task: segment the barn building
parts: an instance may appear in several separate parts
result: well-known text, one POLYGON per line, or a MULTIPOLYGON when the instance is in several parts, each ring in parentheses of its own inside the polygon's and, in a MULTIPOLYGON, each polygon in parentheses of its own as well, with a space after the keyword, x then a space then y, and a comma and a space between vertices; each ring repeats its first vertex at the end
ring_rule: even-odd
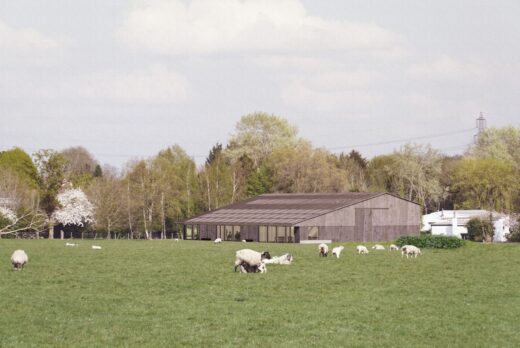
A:
POLYGON ((421 207, 417 204, 388 193, 327 193, 301 194, 265 194, 191 218, 183 222, 184 239, 213 240, 217 238, 230 241, 239 241, 299 243, 321 240, 328 240, 337 242, 358 241, 382 241, 394 239, 402 235, 417 235, 420 229, 421 207))

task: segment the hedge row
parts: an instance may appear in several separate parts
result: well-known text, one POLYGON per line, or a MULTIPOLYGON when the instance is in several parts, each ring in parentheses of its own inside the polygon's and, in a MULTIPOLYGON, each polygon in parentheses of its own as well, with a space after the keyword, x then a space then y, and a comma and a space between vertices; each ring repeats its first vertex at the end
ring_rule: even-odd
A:
POLYGON ((464 241, 456 237, 424 235, 418 236, 402 236, 396 240, 396 244, 400 247, 404 245, 413 245, 419 248, 425 248, 448 249, 452 249, 461 247, 464 245, 464 241))

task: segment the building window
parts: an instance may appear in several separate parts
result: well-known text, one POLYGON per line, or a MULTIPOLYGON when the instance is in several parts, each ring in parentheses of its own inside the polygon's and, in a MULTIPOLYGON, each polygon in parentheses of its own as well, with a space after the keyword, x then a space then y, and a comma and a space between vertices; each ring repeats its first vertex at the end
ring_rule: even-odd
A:
POLYGON ((309 240, 318 240, 319 234, 319 228, 315 226, 309 228, 308 239, 309 240))
POLYGON ((287 231, 288 233, 287 238, 287 242, 292 243, 294 243, 294 227, 287 227, 287 231))
POLYGON ((233 226, 227 226, 226 224, 225 229, 225 236, 224 240, 230 241, 234 240, 233 235, 233 226))
POLYGON ((277 226, 277 236, 276 241, 280 243, 282 243, 286 242, 286 227, 284 226, 277 226))
POLYGON ((193 234, 192 239, 196 239, 197 241, 199 238, 200 233, 199 235, 200 226, 198 225, 193 225, 193 234))
POLYGON ((276 242, 276 226, 268 226, 268 242, 276 242))
POLYGON ((221 238, 219 239, 224 240, 224 226, 218 225, 217 226, 216 238, 221 238))
POLYGON ((234 239, 235 241, 239 241, 241 240, 240 237, 240 226, 233 226, 233 231, 234 239))
POLYGON ((192 231, 193 233, 192 225, 186 225, 186 235, 185 239, 192 239, 192 231))
POLYGON ((267 242, 267 226, 259 226, 259 242, 267 242))

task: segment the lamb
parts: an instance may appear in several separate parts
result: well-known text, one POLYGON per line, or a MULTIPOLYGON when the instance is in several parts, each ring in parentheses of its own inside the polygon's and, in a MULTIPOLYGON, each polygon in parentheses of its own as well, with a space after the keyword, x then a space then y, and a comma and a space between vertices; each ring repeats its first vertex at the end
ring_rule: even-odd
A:
POLYGON ((28 261, 28 255, 24 252, 26 251, 22 250, 19 249, 14 251, 11 257, 11 262, 13 267, 13 271, 22 269, 23 271, 24 266, 28 261))
POLYGON ((216 238, 214 241, 215 244, 222 243, 222 239, 220 238, 216 238))
POLYGON ((286 265, 290 265, 294 259, 292 255, 290 254, 285 254, 281 256, 275 256, 270 259, 264 259, 262 262, 262 263, 267 264, 275 264, 286 265))
POLYGON ((405 246, 401 247, 401 254, 403 257, 406 253, 406 255, 408 259, 409 255, 413 255, 416 259, 417 256, 422 254, 420 249, 415 246, 411 245, 403 245, 405 246))
POLYGON ((339 247, 334 247, 332 250, 332 255, 334 255, 338 258, 339 258, 341 253, 344 248, 344 246, 337 246, 339 247))
POLYGON ((244 264, 247 264, 247 266, 255 266, 259 267, 262 263, 262 260, 267 259, 271 259, 271 256, 268 251, 259 252, 249 249, 241 249, 236 252, 236 257, 234 270, 236 271, 238 267, 244 264))
POLYGON ((373 246, 372 245, 372 249, 379 250, 385 250, 385 247, 383 245, 377 244, 373 246))
POLYGON ((328 255, 329 249, 328 245, 327 245, 323 243, 321 244, 319 244, 319 256, 326 257, 328 255))
POLYGON ((369 253, 368 249, 364 246, 362 245, 358 245, 356 248, 358 254, 367 254, 369 253))
POLYGON ((102 248, 101 246, 93 245, 92 244, 92 249, 99 250, 103 249, 102 248))
POLYGON ((72 246, 70 247, 78 246, 78 244, 72 243, 70 243, 66 242, 66 246, 72 246))
POLYGON ((257 265, 251 266, 245 263, 244 263, 240 265, 240 272, 243 273, 266 273, 267 271, 267 269, 264 263, 262 263, 259 265, 257 265))
POLYGON ((394 244, 391 244, 389 248, 391 252, 392 251, 396 251, 400 249, 394 244))

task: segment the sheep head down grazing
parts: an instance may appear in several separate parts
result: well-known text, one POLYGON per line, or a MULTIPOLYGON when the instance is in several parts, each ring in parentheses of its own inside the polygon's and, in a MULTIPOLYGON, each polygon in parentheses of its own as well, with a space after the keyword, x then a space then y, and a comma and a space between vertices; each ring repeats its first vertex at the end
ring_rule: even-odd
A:
POLYGON ((319 256, 326 257, 328 254, 329 250, 328 245, 327 245, 323 243, 321 244, 319 244, 319 256))
POLYGON ((28 261, 28 257, 24 250, 18 250, 14 251, 11 257, 11 261, 13 269, 13 271, 22 269, 23 271, 24 266, 28 261))
POLYGON ((236 272, 238 267, 245 265, 248 265, 245 267, 258 267, 262 264, 262 260, 271 259, 271 256, 268 251, 259 252, 249 249, 241 249, 236 252, 236 255, 234 271, 236 272))

